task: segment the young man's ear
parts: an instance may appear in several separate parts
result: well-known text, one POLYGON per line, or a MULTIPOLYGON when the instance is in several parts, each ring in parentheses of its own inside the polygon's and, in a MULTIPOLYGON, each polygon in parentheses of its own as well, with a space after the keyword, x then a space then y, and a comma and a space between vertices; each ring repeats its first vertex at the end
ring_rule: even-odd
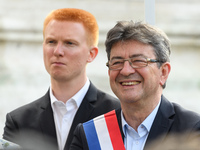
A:
POLYGON ((87 62, 89 63, 93 61, 96 57, 98 53, 98 47, 94 47, 96 46, 92 47, 91 48, 89 52, 89 56, 87 62))

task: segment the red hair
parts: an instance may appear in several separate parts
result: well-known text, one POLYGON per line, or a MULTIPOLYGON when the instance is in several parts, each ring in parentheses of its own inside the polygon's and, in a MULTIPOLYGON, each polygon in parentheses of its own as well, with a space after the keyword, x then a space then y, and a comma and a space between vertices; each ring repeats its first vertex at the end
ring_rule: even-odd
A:
POLYGON ((54 20, 63 21, 71 21, 75 22, 82 23, 88 35, 87 34, 88 39, 88 43, 91 45, 97 46, 98 45, 99 31, 98 25, 96 20, 94 16, 90 13, 86 11, 81 9, 71 8, 65 8, 61 9, 58 9, 53 11, 45 18, 43 28, 43 37, 46 28, 50 21, 54 20))

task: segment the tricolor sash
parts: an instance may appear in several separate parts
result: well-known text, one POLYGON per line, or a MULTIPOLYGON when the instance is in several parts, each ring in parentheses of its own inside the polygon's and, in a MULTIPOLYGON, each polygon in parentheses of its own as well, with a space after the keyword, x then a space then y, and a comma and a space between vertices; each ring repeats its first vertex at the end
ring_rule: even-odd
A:
POLYGON ((85 123, 83 123, 83 126, 87 141, 89 149, 90 150, 125 150, 124 144, 123 141, 119 127, 116 115, 115 110, 95 118, 85 123))

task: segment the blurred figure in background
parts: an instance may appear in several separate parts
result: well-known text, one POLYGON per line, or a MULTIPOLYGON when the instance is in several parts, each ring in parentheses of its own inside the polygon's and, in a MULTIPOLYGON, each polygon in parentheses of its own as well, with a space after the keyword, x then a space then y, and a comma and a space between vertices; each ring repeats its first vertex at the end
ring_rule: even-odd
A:
MULTIPOLYGON (((147 150, 200 150, 200 139, 198 138, 193 138, 189 139, 185 137, 187 137, 187 133, 181 133, 177 134, 171 134, 166 137, 163 137, 159 138, 151 143, 147 148, 147 150), (165 138, 165 140, 162 139, 165 138)), ((195 133, 190 134, 194 137, 198 134, 200 133, 195 133)))
MULTIPOLYGON (((121 150, 140 150, 147 149, 147 145, 156 139, 174 133, 182 133, 186 132, 185 137, 186 139, 190 137, 193 131, 197 131, 199 137, 200 125, 200 115, 194 112, 186 110, 179 105, 171 102, 164 97, 162 93, 166 85, 166 82, 171 69, 170 59, 169 58, 171 51, 169 40, 165 33, 157 28, 141 22, 125 21, 120 21, 107 33, 107 38, 105 43, 108 60, 107 66, 112 90, 119 99, 121 104, 121 108, 98 117, 85 123, 78 125, 75 131, 75 135, 71 145, 70 150, 93 150, 100 149, 104 150, 108 147, 112 148, 117 147, 121 150), (92 133, 91 131, 92 127, 95 127, 92 133), (115 130, 111 129, 115 126, 115 130), (104 139, 108 139, 105 142, 104 139)), ((161 142, 165 139, 163 138, 159 141, 161 142)))
POLYGON ((51 12, 46 18, 44 22, 43 33, 44 40, 43 43, 43 55, 45 67, 50 76, 51 82, 51 86, 45 95, 37 100, 31 103, 21 107, 7 114, 6 119, 6 124, 4 130, 3 138, 15 142, 23 147, 37 146, 41 144, 42 149, 46 146, 50 144, 49 148, 62 150, 64 149, 68 150, 72 140, 74 130, 78 123, 83 123, 99 115, 120 107, 119 101, 115 98, 97 89, 88 79, 86 73, 86 66, 94 60, 98 53, 98 42, 99 32, 98 25, 94 16, 88 12, 80 9, 70 8, 66 8, 62 9, 58 9, 51 12), (39 142, 40 144, 34 144, 39 142))
POLYGON ((21 147, 20 146, 16 144, 3 139, 0 139, 0 149, 2 150, 9 149, 18 150, 16 149, 21 149, 21 147))

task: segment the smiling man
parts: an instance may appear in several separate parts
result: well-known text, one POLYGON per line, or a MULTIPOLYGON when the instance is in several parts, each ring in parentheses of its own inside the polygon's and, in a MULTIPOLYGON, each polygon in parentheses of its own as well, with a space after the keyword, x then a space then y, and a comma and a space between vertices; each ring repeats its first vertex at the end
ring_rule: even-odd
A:
POLYGON ((44 22, 43 33, 43 55, 45 67, 50 76, 51 84, 50 88, 44 96, 33 102, 17 109, 7 114, 6 123, 4 130, 3 138, 19 144, 22 148, 44 150, 42 149, 51 150, 62 149, 68 150, 72 140, 74 130, 78 123, 83 123, 95 117, 120 107, 120 102, 115 98, 97 89, 89 80, 86 74, 86 66, 94 60, 98 53, 98 42, 99 32, 98 25, 94 16, 90 13, 84 10, 72 8, 66 8, 62 9, 58 9, 51 12, 46 18, 44 22))
POLYGON ((177 104, 172 103, 165 98, 162 93, 166 85, 166 82, 171 69, 169 58, 171 52, 169 40, 165 33, 155 27, 140 22, 126 21, 120 21, 108 32, 106 42, 105 42, 108 59, 107 67, 112 90, 119 99, 121 104, 121 109, 107 113, 83 124, 79 124, 76 129, 74 138, 70 150, 95 150, 99 149, 104 150, 110 149, 121 150, 139 150, 148 149, 147 146, 154 140, 161 137, 160 141, 165 140, 169 134, 180 133, 187 133, 184 138, 192 138, 189 133, 198 132, 194 135, 200 136, 200 115, 194 112, 186 110, 177 104), (89 129, 93 127, 95 128, 92 133, 89 129), (115 127, 115 131, 111 129, 115 127))

